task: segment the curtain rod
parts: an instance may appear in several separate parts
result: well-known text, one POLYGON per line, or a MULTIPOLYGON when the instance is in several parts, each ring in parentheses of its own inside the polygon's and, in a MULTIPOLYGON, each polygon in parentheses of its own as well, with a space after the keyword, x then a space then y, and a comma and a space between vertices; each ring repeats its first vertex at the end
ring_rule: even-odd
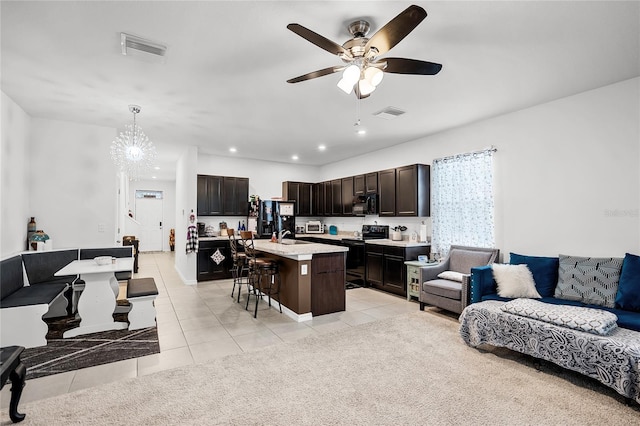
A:
POLYGON ((435 159, 434 158, 433 162, 447 160, 452 159, 457 157, 466 156, 477 154, 480 154, 490 152, 497 152, 497 148, 492 145, 491 147, 485 148, 484 149, 470 152, 458 154, 453 155, 435 159))

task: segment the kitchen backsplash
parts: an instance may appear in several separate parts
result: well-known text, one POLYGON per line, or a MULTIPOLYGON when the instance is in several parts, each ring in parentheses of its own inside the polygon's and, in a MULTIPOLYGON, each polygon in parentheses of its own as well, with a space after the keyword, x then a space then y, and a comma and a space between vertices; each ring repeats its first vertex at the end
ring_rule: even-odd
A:
MULTIPOLYGON (((362 231, 362 224, 368 224, 389 225, 391 230, 396 226, 404 226, 408 228, 403 233, 403 238, 408 240, 412 232, 416 232, 419 236, 420 226, 423 220, 427 226, 427 236, 430 240, 432 232, 431 217, 380 217, 376 215, 369 215, 371 216, 360 217, 296 217, 296 226, 304 226, 305 223, 311 220, 318 220, 325 224, 325 229, 328 233, 329 226, 333 225, 337 227, 339 232, 347 232, 362 231)), ((230 217, 218 216, 213 217, 207 216, 198 217, 197 221, 213 227, 215 231, 219 231, 219 226, 220 222, 226 222, 228 227, 237 229, 238 223, 247 225, 247 217, 229 216, 230 217)))

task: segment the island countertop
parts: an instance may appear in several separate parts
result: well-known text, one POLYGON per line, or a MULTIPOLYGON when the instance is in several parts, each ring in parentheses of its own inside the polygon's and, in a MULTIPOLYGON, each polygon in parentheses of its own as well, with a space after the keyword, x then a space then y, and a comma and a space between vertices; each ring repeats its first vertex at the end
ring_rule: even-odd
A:
POLYGON ((290 239, 285 241, 285 243, 275 243, 268 240, 255 239, 254 244, 256 250, 296 260, 310 260, 314 254, 337 253, 348 252, 348 248, 340 246, 326 244, 316 243, 290 239))

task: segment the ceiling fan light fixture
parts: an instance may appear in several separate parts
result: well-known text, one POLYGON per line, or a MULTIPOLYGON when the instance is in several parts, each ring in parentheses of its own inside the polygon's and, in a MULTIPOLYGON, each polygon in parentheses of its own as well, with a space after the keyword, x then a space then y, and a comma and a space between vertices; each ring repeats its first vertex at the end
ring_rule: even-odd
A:
POLYGON ((363 96, 365 96, 370 94, 375 90, 375 86, 370 83, 367 79, 363 79, 358 82, 360 94, 363 96))
POLYGON ((337 87, 344 91, 347 95, 351 93, 353 89, 354 83, 348 81, 343 78, 337 83, 337 87))
POLYGON ((379 85, 383 79, 385 73, 378 68, 374 67, 368 67, 364 72, 364 78, 374 87, 379 85))

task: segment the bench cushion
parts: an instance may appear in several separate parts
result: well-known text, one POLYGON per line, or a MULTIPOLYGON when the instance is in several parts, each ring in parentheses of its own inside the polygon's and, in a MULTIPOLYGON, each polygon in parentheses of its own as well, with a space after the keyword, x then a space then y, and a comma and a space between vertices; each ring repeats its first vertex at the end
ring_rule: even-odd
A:
POLYGON ((155 282, 153 278, 138 278, 134 279, 129 279, 127 287, 127 298, 132 298, 153 295, 157 295, 158 291, 155 282))
POLYGON ((70 249, 68 250, 61 250, 41 252, 26 253, 22 255, 24 265, 28 280, 30 284, 47 283, 71 283, 77 278, 75 275, 56 277, 55 273, 73 261, 78 259, 78 249, 70 249))
POLYGON ((53 283, 48 285, 25 286, 6 297, 0 301, 0 308, 7 308, 32 305, 45 304, 49 304, 59 296, 66 289, 68 285, 64 283, 53 283))
POLYGON ((4 299, 24 286, 22 263, 22 259, 20 255, 19 255, 3 260, 0 264, 0 300, 4 299))

